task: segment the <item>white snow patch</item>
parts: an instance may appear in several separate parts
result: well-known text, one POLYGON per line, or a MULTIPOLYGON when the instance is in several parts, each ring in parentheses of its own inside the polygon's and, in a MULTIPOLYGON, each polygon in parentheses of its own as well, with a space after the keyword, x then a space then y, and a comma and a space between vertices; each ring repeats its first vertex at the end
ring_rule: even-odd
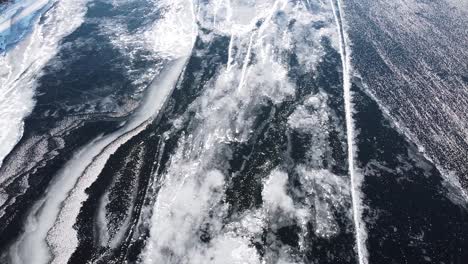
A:
POLYGON ((295 210, 292 198, 286 193, 286 187, 288 179, 287 173, 277 170, 276 170, 271 173, 269 177, 266 181, 262 192, 262 196, 265 207, 269 210, 274 212, 278 210, 281 210, 287 213, 295 212, 295 210))
POLYGON ((350 205, 350 185, 347 179, 334 174, 326 170, 321 170, 311 169, 304 166, 298 166, 297 171, 301 177, 300 178, 301 183, 306 193, 307 201, 308 206, 313 207, 315 211, 311 217, 313 217, 315 234, 320 237, 329 238, 337 235, 340 231, 333 212, 343 212, 347 213, 350 205))
POLYGON ((151 47, 154 52, 162 57, 169 58, 176 58, 190 53, 198 30, 197 24, 193 23, 195 17, 194 4, 189 0, 179 0, 175 1, 167 0, 157 1, 157 5, 158 10, 163 10, 162 17, 153 25, 151 30, 146 30, 143 34, 144 39, 150 49, 151 47))

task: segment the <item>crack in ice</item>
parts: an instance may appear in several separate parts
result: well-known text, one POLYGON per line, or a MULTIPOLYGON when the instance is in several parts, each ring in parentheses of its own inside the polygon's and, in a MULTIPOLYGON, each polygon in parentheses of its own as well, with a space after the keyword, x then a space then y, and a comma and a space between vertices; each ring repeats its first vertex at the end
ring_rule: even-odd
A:
POLYGON ((334 0, 331 0, 331 3, 335 17, 339 33, 340 41, 340 52, 343 69, 343 93, 345 108, 345 116, 348 151, 348 168, 350 177, 353 220, 355 227, 355 234, 358 258, 359 264, 368 264, 368 254, 366 246, 366 232, 362 217, 362 194, 360 190, 362 182, 362 175, 358 175, 355 166, 355 148, 354 141, 355 137, 354 133, 353 112, 351 89, 351 70, 349 52, 349 48, 343 26, 343 20, 342 16, 343 12, 341 5, 340 0, 336 0, 336 7, 334 0))

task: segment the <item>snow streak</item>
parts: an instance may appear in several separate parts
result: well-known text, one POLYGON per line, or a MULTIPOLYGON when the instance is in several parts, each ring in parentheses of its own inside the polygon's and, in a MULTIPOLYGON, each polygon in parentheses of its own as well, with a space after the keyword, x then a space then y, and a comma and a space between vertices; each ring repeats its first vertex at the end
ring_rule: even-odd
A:
POLYGON ((351 192, 353 212, 353 218, 355 226, 355 231, 357 251, 359 264, 368 264, 368 254, 366 246, 366 239, 367 235, 365 225, 362 218, 362 194, 361 189, 362 181, 362 177, 356 169, 355 166, 355 146, 354 141, 355 137, 354 132, 353 109, 352 101, 351 84, 352 71, 351 66, 349 53, 350 49, 344 27, 343 18, 343 9, 342 11, 340 0, 332 0, 331 3, 335 17, 340 37, 340 52, 342 60, 343 72, 343 92, 345 107, 345 113, 348 151, 348 167, 351 185, 351 192))

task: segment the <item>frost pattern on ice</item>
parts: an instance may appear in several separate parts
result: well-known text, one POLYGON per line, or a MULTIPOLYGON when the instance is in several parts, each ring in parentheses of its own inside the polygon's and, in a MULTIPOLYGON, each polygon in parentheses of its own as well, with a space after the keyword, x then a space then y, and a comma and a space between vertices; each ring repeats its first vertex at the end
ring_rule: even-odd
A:
MULTIPOLYGON (((330 6, 324 6, 319 13, 311 13, 301 1, 218 1, 198 3, 196 10, 197 23, 209 32, 199 32, 199 39, 207 44, 216 37, 214 33, 229 37, 227 66, 220 69, 213 79, 207 82, 205 91, 190 106, 188 110, 195 114, 190 121, 192 127, 181 138, 165 172, 157 183, 159 188, 151 219, 150 236, 141 258, 143 263, 263 263, 301 263, 291 252, 290 247, 273 238, 270 247, 262 258, 254 247, 253 241, 259 239, 264 228, 276 229, 283 225, 297 221, 303 223, 303 236, 305 236, 306 225, 312 216, 307 208, 312 202, 322 208, 315 216, 317 233, 324 237, 336 234, 332 221, 325 211, 341 203, 332 199, 346 199, 346 190, 342 190, 344 183, 328 172, 299 170, 305 178, 303 184, 308 184, 306 179, 323 183, 322 200, 311 200, 309 204, 295 205, 288 193, 288 174, 280 169, 274 170, 265 182, 262 194, 263 207, 257 210, 244 212, 228 218, 224 191, 226 179, 232 176, 226 174, 227 160, 231 154, 229 144, 235 142, 246 142, 251 138, 259 107, 269 102, 279 104, 295 96, 296 90, 295 84, 289 80, 287 54, 296 53, 304 71, 310 71, 314 69, 324 52, 320 44, 321 37, 328 37, 336 47, 336 27, 326 26, 316 29, 312 26, 314 22, 325 21, 332 26, 333 16, 330 6), (210 238, 207 243, 201 241, 205 234, 210 238)), ((324 94, 309 97, 303 109, 299 107, 290 119, 290 127, 309 134, 308 125, 319 126, 323 118, 324 94), (305 107, 317 108, 318 115, 305 113, 305 107), (305 114, 310 115, 307 120, 302 120, 305 114)), ((182 118, 174 123, 185 122, 182 118)))

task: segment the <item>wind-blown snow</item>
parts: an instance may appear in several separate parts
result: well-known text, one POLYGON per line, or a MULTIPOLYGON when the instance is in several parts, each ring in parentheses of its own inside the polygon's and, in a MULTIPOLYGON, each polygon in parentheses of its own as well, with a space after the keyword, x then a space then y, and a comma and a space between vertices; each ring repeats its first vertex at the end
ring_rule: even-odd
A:
POLYGON ((352 56, 354 67, 360 73, 362 80, 368 87, 367 92, 377 99, 381 108, 386 108, 393 123, 399 125, 398 130, 402 132, 424 152, 440 169, 449 184, 460 181, 454 184, 461 187, 466 199, 468 183, 465 176, 468 172, 467 160, 468 140, 468 116, 466 111, 468 103, 468 83, 466 79, 466 73, 468 57, 466 26, 468 22, 468 12, 466 1, 447 0, 430 2, 411 0, 400 1, 370 0, 351 0, 343 2, 347 17, 347 21, 350 26, 348 32, 351 39, 358 45, 354 48, 356 56, 352 56))
POLYGON ((197 25, 188 21, 195 19, 194 6, 191 0, 184 0, 172 1, 164 0, 162 1, 157 1, 156 6, 157 10, 162 10, 162 19, 155 23, 150 30, 146 30, 143 35, 148 48, 153 50, 155 54, 157 54, 163 57, 170 57, 172 58, 186 55, 190 53, 192 49, 194 38, 197 33, 197 25))
MULTIPOLYGON (((143 130, 157 115, 175 86, 180 74, 185 66, 191 50, 187 48, 178 53, 174 52, 170 57, 165 52, 160 58, 165 61, 162 70, 150 86, 143 103, 120 130, 95 140, 86 146, 69 161, 48 189, 46 196, 35 205, 27 220, 26 231, 12 247, 11 252, 13 263, 31 263, 32 259, 36 263, 66 263, 78 244, 77 234, 73 226, 78 215, 82 203, 87 197, 85 190, 94 182, 109 158, 121 145, 143 130)), ((193 29, 193 18, 187 17, 185 12, 184 19, 189 19, 183 26, 193 29)), ((184 45, 192 45, 196 36, 191 36, 184 45)), ((172 20, 163 20, 159 22, 160 27, 164 27, 166 22, 171 24, 172 20)))
MULTIPOLYGON (((325 21, 332 25, 333 17, 330 7, 313 14, 301 2, 280 0, 275 1, 218 1, 198 4, 196 16, 198 24, 218 34, 226 36, 230 40, 226 67, 220 69, 213 79, 207 82, 204 92, 190 105, 188 111, 196 113, 190 122, 193 127, 182 136, 165 172, 159 176, 157 184, 160 188, 154 205, 149 238, 141 258, 143 263, 263 263, 262 259, 252 243, 259 236, 267 218, 274 223, 276 214, 285 212, 284 221, 298 218, 305 219, 309 217, 303 205, 296 207, 287 192, 288 174, 279 170, 273 172, 265 183, 262 195, 265 206, 257 211, 250 211, 227 220, 227 206, 224 202, 226 176, 225 171, 231 151, 228 145, 233 142, 246 142, 252 135, 258 108, 267 101, 278 105, 296 94, 295 84, 288 77, 288 63, 286 53, 298 53, 304 71, 313 70, 323 52, 320 43, 322 37, 334 38, 334 31, 327 26, 317 29, 312 26, 314 22, 325 21), (206 232, 210 238, 209 242, 202 242, 200 236, 206 232)), ((265 256, 274 263, 295 263, 286 246, 277 241, 278 248, 274 247, 265 256)), ((209 42, 216 36, 209 31, 199 36, 202 41, 209 42)), ((310 99, 310 106, 318 103, 310 99)))
POLYGON ((29 263, 28 260, 35 259, 35 263, 45 263, 50 260, 54 263, 64 263, 72 254, 78 243, 76 231, 72 226, 78 215, 81 204, 87 197, 85 191, 95 180, 103 168, 110 155, 116 151, 118 147, 143 130, 158 113, 175 84, 186 62, 186 58, 176 60, 169 64, 165 72, 152 85, 146 101, 127 125, 120 130, 102 138, 97 139, 86 146, 67 163, 55 182, 48 188, 46 197, 40 201, 30 215, 27 222, 26 231, 13 247, 12 254, 18 263, 29 263), (51 247, 54 258, 51 258, 47 244, 51 247), (32 246, 35 250, 31 251, 32 246))
POLYGON ((12 45, 21 40, 41 13, 40 11, 46 9, 46 6, 51 6, 49 5, 56 1, 46 0, 27 0, 23 1, 16 1, 8 6, 2 11, 2 15, 0 18, 0 50, 3 53, 8 46, 12 45))
MULTIPOLYGON (((86 11, 86 0, 73 1, 65 0, 59 2, 42 16, 42 21, 37 23, 38 18, 34 18, 36 24, 31 26, 30 32, 20 42, 0 56, 0 128, 0 167, 5 157, 22 137, 23 131, 23 119, 31 112, 34 105, 33 97, 35 85, 43 67, 57 52, 60 40, 72 32, 83 22, 83 18, 86 11)), ((18 34, 23 35, 27 33, 17 31, 7 32, 14 23, 19 23, 20 18, 30 16, 44 6, 49 1, 27 1, 32 6, 27 6, 14 16, 5 16, 0 25, 3 30, 2 35, 8 41, 8 36, 18 34)), ((14 5, 11 12, 20 6, 14 5)), ((12 43, 8 42, 7 44, 12 44, 19 40, 14 39, 12 43)))
MULTIPOLYGON (((308 224, 312 223, 316 237, 327 238, 335 236, 339 232, 333 210, 346 211, 349 196, 348 181, 321 167, 320 162, 325 154, 330 117, 326 94, 322 93, 307 96, 306 100, 294 110, 285 124, 289 130, 310 136, 315 149, 306 153, 306 164, 293 168, 305 190, 297 190, 289 184, 291 176, 279 166, 270 173, 263 182, 262 206, 228 215, 228 205, 225 200, 228 181, 232 176, 227 174, 228 162, 232 155, 231 143, 244 143, 252 138, 260 107, 271 105, 278 105, 296 98, 296 81, 290 79, 290 55, 294 54, 297 59, 300 73, 311 73, 325 54, 322 44, 323 38, 327 38, 337 49, 340 43, 330 6, 321 4, 310 11, 310 3, 284 0, 240 1, 219 0, 211 2, 179 0, 154 2, 154 7, 161 11, 155 23, 131 33, 119 25, 112 28, 112 20, 104 21, 99 30, 109 35, 112 43, 124 53, 139 48, 150 50, 151 56, 160 59, 162 70, 147 91, 145 101, 119 130, 96 139, 74 155, 55 178, 42 199, 34 205, 26 221, 25 231, 11 248, 10 253, 14 263, 66 263, 78 245, 78 235, 74 226, 82 204, 88 197, 86 190, 96 180, 110 157, 123 144, 142 131, 159 113, 175 85, 192 51, 196 34, 201 42, 208 43, 221 36, 229 40, 227 64, 218 68, 213 78, 205 82, 201 94, 189 105, 187 112, 194 113, 188 129, 183 132, 164 172, 155 178, 158 191, 150 220, 150 235, 141 256, 142 263, 301 263, 301 259, 294 254, 292 247, 273 237, 268 239, 273 245, 260 254, 253 241, 260 241, 264 230, 278 231, 280 227, 298 223, 301 251, 308 231, 308 224), (304 202, 295 202, 292 193, 299 193, 304 197, 304 202), (201 241, 204 235, 210 238, 206 241, 201 241)), ((106 219, 104 197, 98 213, 97 233, 101 244, 111 246, 119 243, 122 237, 107 230, 111 219, 106 219)), ((186 121, 183 116, 174 122, 174 129, 181 129, 186 121)))

